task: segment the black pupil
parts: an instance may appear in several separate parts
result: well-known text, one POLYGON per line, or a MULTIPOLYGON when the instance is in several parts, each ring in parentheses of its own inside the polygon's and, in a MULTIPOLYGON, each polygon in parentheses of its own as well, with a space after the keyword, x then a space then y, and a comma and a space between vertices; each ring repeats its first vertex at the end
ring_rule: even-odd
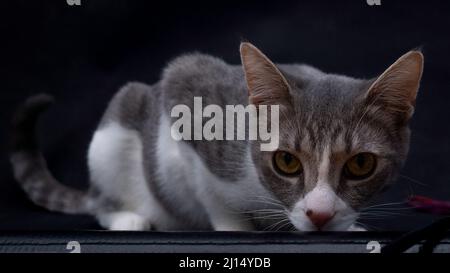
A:
POLYGON ((284 155, 284 160, 287 166, 288 164, 288 166, 292 163, 293 159, 293 158, 290 154, 286 153, 284 155))
POLYGON ((365 164, 365 157, 362 155, 358 155, 356 159, 356 162, 359 168, 363 168, 365 164))

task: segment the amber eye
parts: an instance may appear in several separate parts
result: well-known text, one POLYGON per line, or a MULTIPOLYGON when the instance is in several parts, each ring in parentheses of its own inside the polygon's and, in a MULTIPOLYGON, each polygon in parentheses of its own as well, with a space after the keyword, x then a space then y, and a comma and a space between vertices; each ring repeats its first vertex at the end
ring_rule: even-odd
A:
POLYGON ((274 155, 273 159, 273 163, 275 168, 280 174, 285 175, 291 176, 295 175, 300 174, 302 170, 302 166, 300 160, 295 156, 287 152, 281 151, 277 151, 274 155))
POLYGON ((366 178, 373 174, 376 167, 376 158, 374 154, 370 153, 359 153, 351 158, 347 161, 344 167, 344 175, 347 179, 354 180, 361 180, 366 178))

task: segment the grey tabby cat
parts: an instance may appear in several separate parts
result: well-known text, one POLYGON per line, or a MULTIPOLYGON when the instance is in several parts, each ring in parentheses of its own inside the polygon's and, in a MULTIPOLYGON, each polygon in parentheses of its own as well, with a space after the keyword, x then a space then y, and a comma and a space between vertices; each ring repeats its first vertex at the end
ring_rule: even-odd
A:
POLYGON ((394 180, 407 156, 410 132, 407 124, 412 116, 423 68, 423 55, 417 51, 410 51, 401 57, 376 79, 365 80, 325 73, 307 65, 275 65, 263 53, 250 43, 242 43, 240 47, 242 65, 230 65, 215 57, 199 54, 184 55, 172 61, 164 70, 160 81, 153 85, 129 82, 112 99, 93 137, 88 153, 91 186, 89 191, 81 192, 60 184, 50 173, 33 135, 37 115, 51 103, 51 98, 45 94, 30 98, 18 111, 14 121, 13 151, 11 157, 15 177, 34 203, 53 211, 94 215, 102 226, 111 230, 197 230, 238 231, 261 229, 278 229, 290 226, 302 231, 329 231, 360 230, 354 225, 360 210, 375 193, 394 180), (183 104, 193 109, 193 97, 202 97, 204 104, 227 105, 279 105, 280 112, 278 149, 274 151, 260 151, 260 141, 176 141, 171 136, 171 125, 175 120, 169 115, 174 106, 183 104))

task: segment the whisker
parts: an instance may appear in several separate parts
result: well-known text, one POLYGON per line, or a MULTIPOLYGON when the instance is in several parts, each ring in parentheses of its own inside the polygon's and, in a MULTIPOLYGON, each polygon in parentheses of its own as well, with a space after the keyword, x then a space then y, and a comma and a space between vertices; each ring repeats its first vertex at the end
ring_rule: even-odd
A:
POLYGON ((362 212, 358 215, 380 215, 385 214, 394 215, 405 214, 404 211, 385 211, 380 210, 376 211, 370 211, 362 212))
POLYGON ((412 209, 410 208, 407 207, 403 208, 391 208, 375 209, 370 209, 359 212, 361 213, 369 213, 386 212, 402 212, 409 211, 412 209))
POLYGON ((419 181, 418 180, 405 175, 400 174, 399 177, 404 178, 421 186, 425 186, 428 187, 430 186, 426 184, 419 181))
POLYGON ((366 223, 362 223, 358 221, 355 221, 355 225, 359 225, 361 226, 367 230, 372 230, 379 231, 379 228, 377 228, 374 226, 366 223))
POLYGON ((275 230, 278 231, 289 225, 291 225, 293 224, 289 221, 287 222, 275 230))
POLYGON ((275 223, 270 225, 264 229, 265 231, 268 230, 272 230, 279 225, 286 222, 286 221, 290 222, 290 219, 286 218, 287 219, 283 219, 275 223))
POLYGON ((403 201, 401 202, 395 202, 387 203, 377 204, 370 206, 365 207, 364 209, 376 207, 386 206, 395 205, 404 205, 407 203, 403 201))
POLYGON ((249 218, 253 219, 284 219, 286 218, 285 215, 279 214, 280 215, 276 215, 262 216, 255 216, 249 218))

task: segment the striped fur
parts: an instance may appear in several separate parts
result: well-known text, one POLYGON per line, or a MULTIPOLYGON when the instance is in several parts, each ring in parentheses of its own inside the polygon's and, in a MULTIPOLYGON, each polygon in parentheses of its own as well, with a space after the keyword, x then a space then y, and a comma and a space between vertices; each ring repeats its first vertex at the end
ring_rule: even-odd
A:
POLYGON ((44 94, 30 97, 24 104, 20 106, 13 118, 12 131, 11 155, 10 160, 12 164, 15 178, 20 184, 29 197, 33 202, 50 210, 66 213, 91 213, 93 201, 88 194, 65 186, 55 179, 49 171, 45 160, 38 147, 34 132, 39 115, 53 102, 53 98, 44 94))

